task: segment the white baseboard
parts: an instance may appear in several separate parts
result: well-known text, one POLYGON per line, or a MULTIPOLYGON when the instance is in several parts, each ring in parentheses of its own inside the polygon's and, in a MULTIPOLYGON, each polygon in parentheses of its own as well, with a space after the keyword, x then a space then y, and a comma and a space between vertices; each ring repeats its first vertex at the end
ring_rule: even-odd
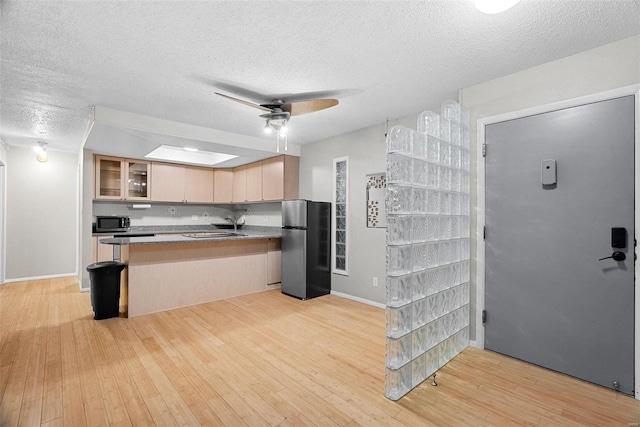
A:
POLYGON ((12 279, 7 279, 6 278, 5 283, 13 283, 18 282, 31 281, 47 279, 58 278, 62 277, 77 276, 77 273, 63 273, 65 274, 60 274, 41 276, 28 277, 12 279))
POLYGON ((484 349, 483 348, 478 342, 474 340, 470 340, 469 342, 469 346, 480 349, 484 349))
POLYGON ((343 293, 331 290, 331 294, 336 296, 355 301, 368 305, 383 309, 387 308, 386 307, 385 305, 377 302, 358 297, 343 293))

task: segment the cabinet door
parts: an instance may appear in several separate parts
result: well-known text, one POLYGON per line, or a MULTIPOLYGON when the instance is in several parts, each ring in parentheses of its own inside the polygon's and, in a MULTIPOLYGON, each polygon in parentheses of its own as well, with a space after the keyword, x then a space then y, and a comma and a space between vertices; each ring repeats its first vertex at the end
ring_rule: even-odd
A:
POLYGON ((104 244, 99 243, 99 239, 100 240, 113 237, 112 235, 105 235, 101 236, 93 236, 93 262, 112 261, 113 259, 113 251, 114 245, 104 244))
POLYGON ((284 156, 280 156, 264 160, 263 161, 262 174, 263 184, 262 188, 263 196, 263 200, 282 200, 284 196, 284 156))
POLYGON ((246 186, 246 166, 241 166, 233 169, 233 202, 243 202, 247 201, 246 186))
POLYGON ((300 160, 299 157, 285 155, 284 158, 284 184, 283 182, 284 191, 283 200, 299 199, 299 164, 300 160))
POLYGON ((233 199, 233 171, 230 169, 214 169, 214 203, 232 203, 233 199))
POLYGON ((263 192, 262 161, 257 162, 246 165, 246 201, 263 201, 263 192))
POLYGON ((262 171, 263 179, 263 200, 284 200, 297 199, 299 192, 299 157, 285 155, 263 160, 263 167, 262 171))
POLYGON ((129 200, 150 200, 150 162, 126 159, 124 161, 126 181, 125 186, 125 198, 129 200))
POLYGON ((95 184, 95 199, 120 200, 124 198, 123 186, 124 176, 124 164, 123 159, 119 158, 100 156, 95 156, 95 172, 94 176, 95 184))
POLYGON ((184 198, 185 180, 185 167, 178 165, 152 162, 152 176, 153 186, 151 190, 151 199, 154 201, 177 202, 183 202, 184 198))
POLYGON ((269 239, 268 243, 267 260, 267 284, 281 283, 281 239, 269 239))
POLYGON ((214 188, 213 187, 214 182, 213 169, 209 168, 185 166, 185 188, 184 192, 185 202, 190 203, 213 203, 214 188))

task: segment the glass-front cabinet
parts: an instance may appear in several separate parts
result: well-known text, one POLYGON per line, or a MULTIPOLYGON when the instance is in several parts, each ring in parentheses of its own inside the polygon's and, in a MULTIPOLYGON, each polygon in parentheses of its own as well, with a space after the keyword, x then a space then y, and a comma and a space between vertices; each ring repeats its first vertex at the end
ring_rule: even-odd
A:
POLYGON ((128 159, 130 160, 125 160, 125 176, 127 177, 125 199, 135 199, 148 200, 150 192, 149 189, 149 179, 150 163, 142 161, 128 159))
POLYGON ((110 200, 149 200, 150 191, 149 186, 150 162, 136 160, 102 156, 95 156, 95 199, 110 200))

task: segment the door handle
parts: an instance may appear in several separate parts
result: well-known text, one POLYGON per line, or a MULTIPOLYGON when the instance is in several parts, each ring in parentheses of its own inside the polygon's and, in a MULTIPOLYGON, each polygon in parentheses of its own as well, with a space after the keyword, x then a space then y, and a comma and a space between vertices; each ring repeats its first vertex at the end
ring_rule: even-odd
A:
POLYGON ((613 259, 616 261, 623 261, 626 259, 626 255, 623 252, 619 251, 614 251, 612 255, 610 256, 599 259, 599 261, 605 260, 608 259, 613 259))

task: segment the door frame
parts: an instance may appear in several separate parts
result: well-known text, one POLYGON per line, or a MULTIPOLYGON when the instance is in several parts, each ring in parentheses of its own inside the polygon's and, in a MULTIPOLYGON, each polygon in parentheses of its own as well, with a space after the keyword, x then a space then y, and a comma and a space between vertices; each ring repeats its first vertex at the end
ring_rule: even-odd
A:
MULTIPOLYGON (((6 189, 7 185, 6 174, 6 169, 7 167, 0 158, 0 285, 4 285, 6 280, 6 203, 6 189)), ((0 144, 2 144, 1 139, 0 144)))
MULTIPOLYGON (((476 293, 475 308, 476 340, 469 343, 473 346, 484 350, 484 327, 482 321, 482 313, 485 308, 485 244, 483 236, 483 228, 486 223, 485 184, 485 164, 481 148, 485 142, 485 127, 491 124, 559 110, 630 95, 635 95, 635 146, 634 177, 635 191, 634 195, 635 223, 636 237, 640 232, 640 187, 640 84, 629 86, 563 101, 543 105, 480 119, 477 122, 476 161, 476 222, 475 245, 476 255, 474 259, 476 267, 475 283, 476 293)), ((634 312, 634 381, 635 399, 640 401, 640 292, 638 292, 638 280, 634 282, 635 291, 634 312)), ((635 277, 639 277, 640 271, 640 263, 636 262, 634 267, 635 277)))

